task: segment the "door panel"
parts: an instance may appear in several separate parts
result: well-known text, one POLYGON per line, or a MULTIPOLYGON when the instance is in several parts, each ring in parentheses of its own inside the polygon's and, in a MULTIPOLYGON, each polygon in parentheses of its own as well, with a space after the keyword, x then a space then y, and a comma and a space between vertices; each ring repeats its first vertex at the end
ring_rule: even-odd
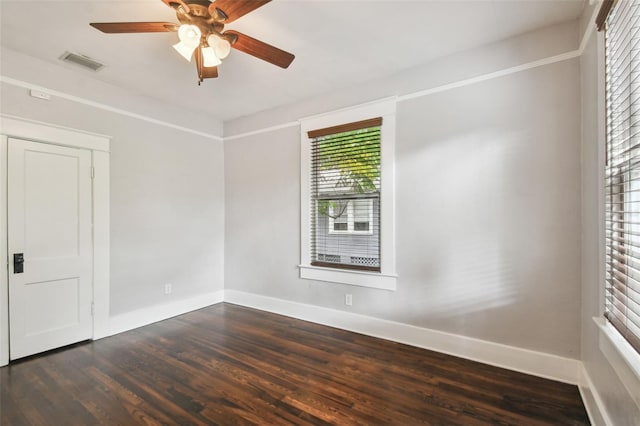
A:
POLYGON ((25 174, 25 188, 29 188, 25 193, 25 220, 28 225, 25 229, 25 252, 29 253, 32 258, 60 258, 77 256, 79 248, 77 215, 79 198, 78 189, 79 158, 75 156, 54 154, 46 152, 24 151, 25 174))
POLYGON ((8 230, 9 254, 12 260, 14 253, 24 253, 24 272, 19 274, 10 263, 9 276, 10 358, 15 359, 91 338, 92 326, 91 308, 92 298, 91 197, 91 153, 85 150, 56 146, 10 138, 8 149, 8 230))
POLYGON ((28 315, 26 318, 25 329, 25 335, 30 337, 70 327, 80 322, 79 313, 78 309, 68 309, 64 311, 54 310, 49 309, 48 306, 78 305, 80 293, 79 279, 75 278, 58 280, 37 282, 26 285, 25 290, 25 298, 29 303, 29 309, 39 314, 35 315, 28 315))

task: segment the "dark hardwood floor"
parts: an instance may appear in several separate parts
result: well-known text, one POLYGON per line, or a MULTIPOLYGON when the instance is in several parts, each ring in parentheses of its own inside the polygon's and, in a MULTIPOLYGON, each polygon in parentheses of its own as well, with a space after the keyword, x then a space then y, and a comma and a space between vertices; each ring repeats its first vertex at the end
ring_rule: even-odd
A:
POLYGON ((83 343, 13 363, 0 369, 0 424, 5 425, 151 425, 162 424, 177 425, 294 424, 299 425, 350 424, 445 425, 588 425, 588 419, 576 387, 425 350, 229 304, 219 304, 211 307, 95 342, 83 343))

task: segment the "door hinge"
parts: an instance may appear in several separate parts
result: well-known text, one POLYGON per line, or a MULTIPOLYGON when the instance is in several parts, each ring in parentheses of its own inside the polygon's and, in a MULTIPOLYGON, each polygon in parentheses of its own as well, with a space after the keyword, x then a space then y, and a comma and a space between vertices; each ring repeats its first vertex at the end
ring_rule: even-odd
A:
POLYGON ((95 168, 93 167, 91 167, 91 177, 92 179, 95 178, 95 168))

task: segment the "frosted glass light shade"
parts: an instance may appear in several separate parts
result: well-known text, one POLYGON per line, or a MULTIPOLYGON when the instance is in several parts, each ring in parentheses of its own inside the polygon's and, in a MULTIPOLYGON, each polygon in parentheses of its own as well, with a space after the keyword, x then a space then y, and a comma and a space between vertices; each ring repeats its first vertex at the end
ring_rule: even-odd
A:
POLYGON ((195 48, 200 44, 201 32, 197 26, 193 25, 185 25, 180 26, 178 30, 178 35, 181 42, 186 46, 195 48))
POLYGON ((218 65, 222 63, 221 62, 220 60, 216 55, 213 48, 211 47, 205 47, 207 48, 202 48, 203 66, 206 67, 213 67, 218 65))
POLYGON ((194 51, 196 47, 192 47, 186 46, 182 41, 172 46, 174 49, 183 56, 186 60, 190 62, 194 51))
POLYGON ((228 41, 212 33, 207 39, 209 46, 213 48, 216 55, 219 59, 224 59, 229 55, 231 47, 228 41))

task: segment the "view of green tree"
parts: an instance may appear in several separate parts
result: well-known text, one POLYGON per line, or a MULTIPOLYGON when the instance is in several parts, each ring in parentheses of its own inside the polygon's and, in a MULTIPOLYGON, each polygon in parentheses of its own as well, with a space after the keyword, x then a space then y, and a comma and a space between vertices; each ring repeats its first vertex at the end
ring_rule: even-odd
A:
POLYGON ((318 198, 318 212, 323 215, 337 218, 343 213, 347 205, 347 198, 356 194, 374 194, 379 191, 380 181, 380 127, 373 127, 362 129, 334 134, 317 138, 314 159, 314 164, 317 170, 318 188, 318 194, 323 196, 318 198))

